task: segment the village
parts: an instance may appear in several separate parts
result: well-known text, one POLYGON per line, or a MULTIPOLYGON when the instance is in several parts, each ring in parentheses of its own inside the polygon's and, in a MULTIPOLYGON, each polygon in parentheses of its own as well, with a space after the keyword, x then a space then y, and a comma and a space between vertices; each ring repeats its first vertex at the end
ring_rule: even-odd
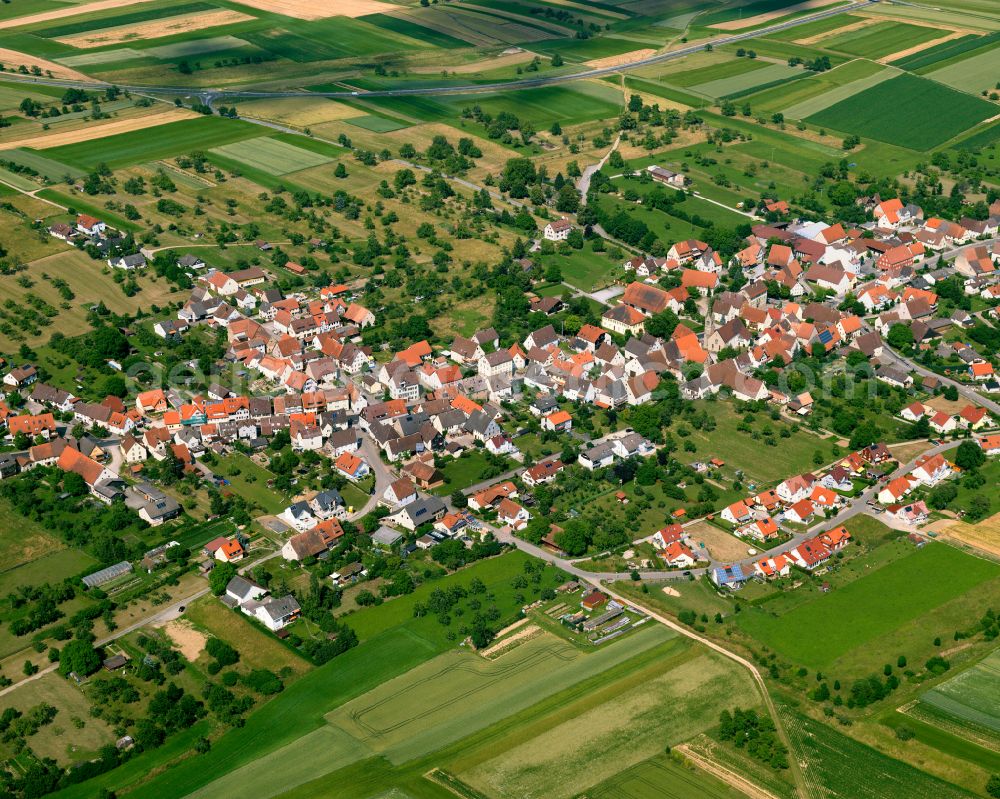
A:
MULTIPOLYGON (((18 364, 5 373, 4 386, 19 401, 0 404, 0 417, 13 450, 0 455, 0 479, 48 466, 80 476, 96 502, 123 502, 150 526, 177 524, 183 504, 143 478, 144 463, 168 461, 218 487, 208 461, 238 450, 267 462, 269 442, 286 435, 292 452, 318 454, 340 485, 363 486, 353 504, 334 486, 304 494, 263 522, 267 536, 250 527, 204 543, 201 572, 207 576, 215 563, 250 563, 263 551, 292 563, 321 561, 343 541, 344 523, 374 514, 371 545, 405 557, 452 540, 469 548, 486 540, 523 548, 583 575, 560 524, 546 522, 551 506, 538 507, 538 488, 557 486, 568 469, 607 479, 617 463, 669 460, 662 441, 613 426, 593 437, 573 425, 582 410, 618 414, 677 394, 688 403, 724 395, 740 406, 771 408, 772 418, 807 421, 822 400, 822 385, 796 392, 789 376, 803 358, 838 358, 870 370, 869 376, 913 398, 897 417, 925 432, 926 452, 905 465, 879 440, 718 508, 704 507, 704 518, 746 545, 746 558, 723 563, 687 533, 697 519, 678 507, 655 532, 632 528, 620 541, 620 550, 651 543, 654 557, 628 561, 639 572, 663 578, 706 574, 719 589, 819 568, 851 540, 842 522, 857 513, 879 514, 915 533, 929 517, 928 493, 963 470, 948 458, 965 440, 989 457, 997 453, 994 352, 982 353, 960 334, 981 319, 996 321, 1000 292, 1000 200, 985 221, 924 219, 920 208, 874 197, 865 199, 872 221, 863 228, 788 220, 787 206, 772 203, 767 224, 754 225, 745 247, 726 264, 704 241, 676 241, 663 257, 631 256, 621 267, 621 286, 599 322, 567 331, 559 297, 531 297, 532 317, 544 323, 520 341, 504 341, 492 327, 434 345, 424 338, 393 354, 365 346, 362 333, 379 322, 377 311, 364 307, 357 286, 338 284, 284 294, 261 266, 225 273, 188 254, 176 259, 197 285, 173 317, 158 319, 152 330, 166 342, 181 340, 198 328, 218 331, 228 343, 224 359, 245 375, 255 394, 213 383, 205 395, 173 386, 142 388, 129 404, 114 396, 92 403, 37 378, 44 365, 18 364), (463 481, 452 492, 441 466, 464 463, 481 452, 496 460, 505 480, 463 481), (957 282, 975 310, 940 314, 938 286, 957 282), (533 456, 519 448, 526 420, 561 455, 533 456), (943 371, 935 375, 909 358, 930 351, 937 355, 943 371), (966 403, 950 412, 933 408, 932 398, 949 393, 966 403)), ((236 573, 222 598, 276 633, 299 618, 294 595, 271 597, 266 588, 236 573)), ((115 234, 103 221, 81 214, 75 227, 54 224, 50 235, 115 251, 115 234)), ((327 575, 341 589, 367 577, 357 561, 327 575)), ((112 269, 144 269, 151 252, 109 256, 112 269)), ((574 225, 561 219, 545 226, 543 240, 564 242, 574 225)), ((677 173, 651 168, 652 179, 671 184, 677 173)), ((718 457, 694 470, 720 470, 726 463, 718 457)))

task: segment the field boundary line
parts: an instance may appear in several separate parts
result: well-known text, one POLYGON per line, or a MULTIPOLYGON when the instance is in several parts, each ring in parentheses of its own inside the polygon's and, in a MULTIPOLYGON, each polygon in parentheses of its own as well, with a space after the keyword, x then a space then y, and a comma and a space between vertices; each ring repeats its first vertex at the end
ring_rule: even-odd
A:
POLYGON ((758 785, 742 775, 699 753, 695 753, 687 744, 682 744, 672 749, 683 754, 685 758, 707 773, 718 778, 728 785, 754 799, 779 799, 775 794, 758 785))
POLYGON ((464 799, 488 799, 485 795, 477 791, 453 775, 437 767, 423 774, 424 778, 442 787, 451 793, 464 799))
POLYGON ((623 605, 631 605, 640 609, 653 619, 686 637, 690 638, 743 666, 750 672, 761 693, 764 704, 775 725, 776 731, 789 753, 789 766, 795 781, 798 795, 804 799, 813 799, 814 795, 810 786, 805 780, 789 736, 785 728, 776 706, 768 691, 766 684, 760 672, 752 662, 706 637, 705 637, 634 600, 624 597, 598 580, 587 578, 589 582, 623 605))

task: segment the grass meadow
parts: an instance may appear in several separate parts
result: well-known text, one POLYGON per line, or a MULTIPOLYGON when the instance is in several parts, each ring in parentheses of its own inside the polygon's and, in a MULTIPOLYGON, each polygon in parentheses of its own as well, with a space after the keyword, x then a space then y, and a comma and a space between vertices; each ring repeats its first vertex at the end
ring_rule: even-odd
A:
POLYGON ((983 90, 994 90, 1000 73, 1000 46, 995 46, 982 52, 928 73, 928 77, 957 89, 975 94, 983 90))
POLYGON ((46 152, 46 156, 87 171, 93 170, 98 164, 105 163, 112 169, 116 169, 198 150, 204 150, 259 136, 259 127, 250 123, 213 117, 183 120, 156 127, 53 148, 46 152))
POLYGON ((331 157, 264 136, 227 144, 213 149, 213 152, 260 169, 272 175, 282 175, 301 170, 324 165, 333 161, 331 157))
POLYGON ((998 109, 995 105, 933 81, 905 74, 879 84, 810 116, 807 121, 816 125, 883 141, 924 152, 940 145, 995 114, 998 109), (927 113, 932 108, 948 108, 948 114, 927 113))
MULTIPOLYGON (((753 608, 741 614, 738 621, 741 629, 792 662, 816 669, 827 670, 851 651, 865 648, 875 641, 886 641, 889 634, 954 600, 983 583, 995 584, 1000 576, 1000 566, 974 557, 942 544, 931 543, 826 594, 821 594, 781 615, 775 615, 761 608, 753 608)), ((942 630, 922 630, 928 638, 942 630)), ((968 608, 973 617, 983 609, 968 608)))

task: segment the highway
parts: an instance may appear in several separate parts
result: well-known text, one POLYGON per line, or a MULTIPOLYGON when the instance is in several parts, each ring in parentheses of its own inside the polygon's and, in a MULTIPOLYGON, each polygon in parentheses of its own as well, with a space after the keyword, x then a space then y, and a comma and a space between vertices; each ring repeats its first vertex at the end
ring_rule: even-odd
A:
MULTIPOLYGON (((855 11, 877 4, 879 0, 861 0, 848 5, 831 8, 783 22, 664 52, 624 65, 595 68, 579 72, 525 79, 516 81, 448 86, 418 87, 372 90, 309 91, 302 89, 276 90, 232 89, 217 87, 207 87, 115 84, 121 89, 134 93, 163 94, 186 97, 197 97, 208 106, 222 98, 238 100, 315 96, 329 98, 422 96, 495 92, 530 89, 617 74, 678 59, 704 50, 760 37, 826 18, 855 11)), ((6 81, 15 81, 63 88, 102 89, 112 85, 106 82, 48 78, 5 72, 2 78, 6 81)))

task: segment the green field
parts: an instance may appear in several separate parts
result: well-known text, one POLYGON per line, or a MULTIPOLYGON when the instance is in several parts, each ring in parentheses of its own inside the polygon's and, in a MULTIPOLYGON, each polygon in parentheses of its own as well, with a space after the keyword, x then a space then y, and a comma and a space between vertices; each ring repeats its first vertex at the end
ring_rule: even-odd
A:
POLYGON ((980 54, 972 56, 926 74, 930 78, 960 90, 976 94, 983 90, 994 90, 1000 74, 1000 44, 980 54))
POLYGON ((263 136, 240 141, 214 148, 212 152, 255 167, 273 175, 282 175, 327 164, 333 161, 331 157, 301 148, 289 143, 263 136))
POLYGON ((95 13, 73 17, 54 25, 46 26, 42 25, 30 26, 31 34, 46 38, 53 38, 141 23, 161 19, 215 10, 216 5, 205 2, 194 2, 185 4, 167 3, 162 5, 142 6, 137 10, 120 13, 116 11, 106 15, 95 13))
POLYGON ((673 85, 684 88, 690 88, 711 83, 717 83, 730 78, 742 78, 754 73, 767 70, 774 65, 759 59, 734 58, 705 66, 689 69, 678 68, 674 71, 669 71, 662 75, 660 79, 673 85))
POLYGON ((980 48, 999 38, 997 34, 987 36, 969 35, 933 46, 911 55, 893 61, 892 65, 911 71, 917 72, 944 61, 951 61, 980 48))
POLYGON ((490 469, 485 452, 475 449, 459 458, 452 458, 446 461, 440 471, 445 480, 443 485, 433 490, 434 493, 445 495, 459 489, 464 489, 488 479, 487 475, 490 469))
POLYGON ((268 480, 274 479, 275 475, 241 454, 232 454, 222 459, 215 471, 230 482, 229 490, 260 506, 265 512, 273 514, 279 513, 290 504, 290 499, 267 487, 268 480))
POLYGON ((1000 693, 997 688, 1000 677, 1000 651, 995 651, 983 660, 922 695, 921 702, 932 706, 959 720, 971 722, 1000 733, 1000 693))
POLYGON ((41 152, 28 149, 17 149, 0 152, 0 157, 20 165, 32 168, 44 177, 52 181, 62 181, 66 175, 76 179, 84 176, 85 171, 76 167, 62 163, 41 152))
MULTIPOLYGON (((816 96, 809 97, 784 108, 785 117, 795 119, 804 119, 820 112, 831 106, 853 97, 858 94, 900 74, 897 70, 890 68, 883 68, 865 76, 841 85, 834 86, 816 96)), ((869 62, 856 62, 860 64, 866 64, 869 62)))
POLYGON ((747 674, 720 656, 692 650, 686 643, 680 652, 662 651, 658 671, 619 688, 617 697, 609 694, 603 703, 566 717, 540 734, 511 730, 516 743, 475 765, 470 764, 458 772, 462 780, 485 795, 509 799, 569 799, 574 796, 589 795, 588 787, 613 777, 624 769, 663 752, 666 745, 675 745, 714 725, 734 696, 742 696, 755 705, 756 694, 747 674))
POLYGON ((621 92, 613 87, 603 83, 580 82, 571 86, 551 86, 510 92, 421 97, 366 98, 366 105, 429 122, 457 123, 462 110, 477 106, 494 116, 503 111, 508 111, 540 128, 548 128, 554 120, 566 126, 601 119, 617 118, 621 107, 621 92))
POLYGON ((216 117, 206 117, 198 119, 183 120, 156 127, 53 148, 45 151, 46 156, 89 171, 102 162, 115 169, 186 153, 196 150, 203 150, 259 136, 259 127, 250 123, 216 117))
POLYGON ((406 123, 394 120, 379 115, 368 114, 349 118, 345 120, 347 123, 363 129, 378 133, 384 133, 402 129, 410 126, 406 123))
POLYGON ((905 74, 879 84, 810 116, 807 121, 815 125, 875 139, 921 151, 936 147, 995 114, 997 106, 930 80, 905 74), (948 114, 930 114, 927 109, 948 108, 948 114))
POLYGON ((836 35, 823 39, 820 43, 823 48, 866 58, 876 59, 902 51, 926 41, 942 38, 946 34, 934 27, 912 25, 900 22, 879 22, 873 26, 836 35))
POLYGON ((812 785, 812 794, 839 799, 965 799, 974 795, 959 787, 944 781, 899 760, 894 759, 841 733, 831 725, 821 723, 803 715, 788 712, 783 714, 794 748, 807 765, 802 771, 806 779, 812 785))
MULTIPOLYGON (((530 557, 519 552, 511 552, 503 556, 478 562, 469 568, 421 585, 411 594, 397 598, 378 607, 343 615, 343 619, 357 634, 360 640, 364 642, 392 629, 403 626, 412 634, 443 650, 449 647, 448 631, 430 614, 417 618, 413 616, 414 605, 419 602, 426 602, 432 591, 455 585, 465 586, 474 577, 480 578, 494 596, 494 603, 501 612, 501 618, 513 618, 521 607, 515 596, 518 592, 509 584, 512 576, 521 572, 524 563, 530 557)), ((565 574, 550 566, 543 574, 541 585, 552 588, 562 583, 565 574)))
POLYGON ((846 653, 866 646, 902 626, 919 618, 977 586, 1000 576, 1000 566, 974 557, 942 544, 932 543, 828 593, 819 596, 779 616, 757 607, 739 615, 739 625, 744 631, 793 662, 817 669, 826 669, 846 653))
POLYGON ((684 766, 665 756, 660 756, 625 771, 587 792, 594 799, 690 799, 695 796, 704 799, 741 799, 743 794, 710 776, 688 766, 684 766))
POLYGON ((989 147, 1000 140, 1000 123, 994 123, 955 143, 954 148, 964 150, 973 150, 989 147))
POLYGON ((548 634, 539 635, 492 661, 455 648, 374 686, 366 682, 366 689, 350 698, 338 697, 321 725, 214 780, 210 777, 188 795, 193 799, 235 794, 252 784, 257 796, 322 796, 331 784, 342 784, 340 770, 377 762, 382 791, 407 772, 426 773, 425 758, 443 750, 458 758, 447 767, 469 786, 491 783, 490 794, 505 797, 564 797, 662 751, 663 741, 679 741, 712 725, 729 691, 753 692, 749 678, 726 660, 707 654, 656 625, 632 635, 628 645, 612 644, 588 654, 548 634), (537 775, 537 769, 527 765, 525 749, 532 749, 528 757, 548 761, 538 788, 524 793, 523 774, 503 771, 504 784, 494 784, 499 760, 521 764, 525 774, 537 775), (599 719, 606 727, 598 737, 602 747, 566 752, 575 762, 560 756, 559 748, 574 747, 576 724, 592 724, 599 719), (687 707, 685 714, 668 714, 667 707, 687 707), (525 733, 535 736, 533 746, 524 743, 525 733), (590 768, 573 768, 585 758, 590 768), (659 690, 647 691, 650 679, 659 690))
POLYGON ((382 53, 397 53, 434 47, 432 44, 413 37, 393 32, 368 23, 364 20, 340 16, 327 19, 312 21, 306 24, 286 19, 280 23, 239 34, 253 44, 279 56, 296 62, 303 63, 382 53))
POLYGON ((806 75, 801 68, 790 67, 782 64, 771 64, 762 69, 758 69, 731 77, 718 79, 694 85, 689 87, 694 91, 713 97, 724 97, 744 93, 756 87, 790 80, 796 78, 802 78, 806 75))

